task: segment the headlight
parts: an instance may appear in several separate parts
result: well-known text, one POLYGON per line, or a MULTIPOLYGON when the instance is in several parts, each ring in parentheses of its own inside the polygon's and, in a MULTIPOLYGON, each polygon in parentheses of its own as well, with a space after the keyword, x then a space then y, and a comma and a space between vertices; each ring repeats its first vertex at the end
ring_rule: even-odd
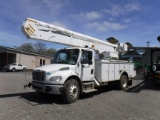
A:
POLYGON ((56 76, 52 77, 48 80, 53 81, 61 81, 62 79, 62 77, 60 76, 56 76))
POLYGON ((51 73, 49 72, 47 72, 46 75, 51 75, 51 73))

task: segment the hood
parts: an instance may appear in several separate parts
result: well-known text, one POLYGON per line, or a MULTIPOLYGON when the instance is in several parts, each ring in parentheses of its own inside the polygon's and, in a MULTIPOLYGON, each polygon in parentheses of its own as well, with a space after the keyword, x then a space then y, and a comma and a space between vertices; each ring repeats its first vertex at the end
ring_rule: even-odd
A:
POLYGON ((45 65, 37 68, 34 70, 40 70, 48 72, 52 71, 56 71, 60 69, 65 67, 74 68, 75 66, 75 65, 61 64, 48 64, 50 65, 45 65))

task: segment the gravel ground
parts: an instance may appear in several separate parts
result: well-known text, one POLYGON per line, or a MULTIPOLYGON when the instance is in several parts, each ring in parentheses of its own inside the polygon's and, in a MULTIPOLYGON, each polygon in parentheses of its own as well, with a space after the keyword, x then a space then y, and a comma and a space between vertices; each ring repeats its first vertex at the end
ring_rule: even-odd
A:
POLYGON ((25 83, 31 80, 31 72, 0 72, 0 120, 160 120, 160 88, 155 87, 150 81, 142 80, 134 80, 132 86, 125 91, 116 90, 110 86, 101 87, 98 91, 91 93, 83 95, 77 102, 70 104, 66 104, 62 101, 60 96, 54 95, 45 96, 37 93, 30 88, 24 89, 23 87, 25 83))

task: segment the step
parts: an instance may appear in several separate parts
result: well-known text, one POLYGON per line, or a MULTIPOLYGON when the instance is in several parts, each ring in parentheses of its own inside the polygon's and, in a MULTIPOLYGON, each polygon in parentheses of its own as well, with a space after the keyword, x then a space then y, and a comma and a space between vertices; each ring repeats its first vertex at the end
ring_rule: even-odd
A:
POLYGON ((87 93, 98 91, 96 90, 98 89, 87 89, 89 90, 85 90, 82 92, 87 93))
POLYGON ((85 85, 91 85, 95 83, 93 82, 88 82, 84 83, 81 84, 85 85))

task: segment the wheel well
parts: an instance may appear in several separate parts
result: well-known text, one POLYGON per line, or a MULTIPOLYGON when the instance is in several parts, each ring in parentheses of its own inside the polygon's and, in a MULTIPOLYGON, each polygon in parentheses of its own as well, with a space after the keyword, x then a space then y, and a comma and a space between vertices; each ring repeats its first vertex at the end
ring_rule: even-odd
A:
POLYGON ((80 95, 82 92, 82 84, 80 78, 77 76, 73 75, 73 76, 68 77, 66 81, 64 82, 70 81, 68 80, 73 79, 77 80, 78 84, 79 82, 80 90, 80 95))
POLYGON ((124 72, 120 75, 123 76, 121 75, 126 75, 128 79, 128 75, 127 72, 124 72))

